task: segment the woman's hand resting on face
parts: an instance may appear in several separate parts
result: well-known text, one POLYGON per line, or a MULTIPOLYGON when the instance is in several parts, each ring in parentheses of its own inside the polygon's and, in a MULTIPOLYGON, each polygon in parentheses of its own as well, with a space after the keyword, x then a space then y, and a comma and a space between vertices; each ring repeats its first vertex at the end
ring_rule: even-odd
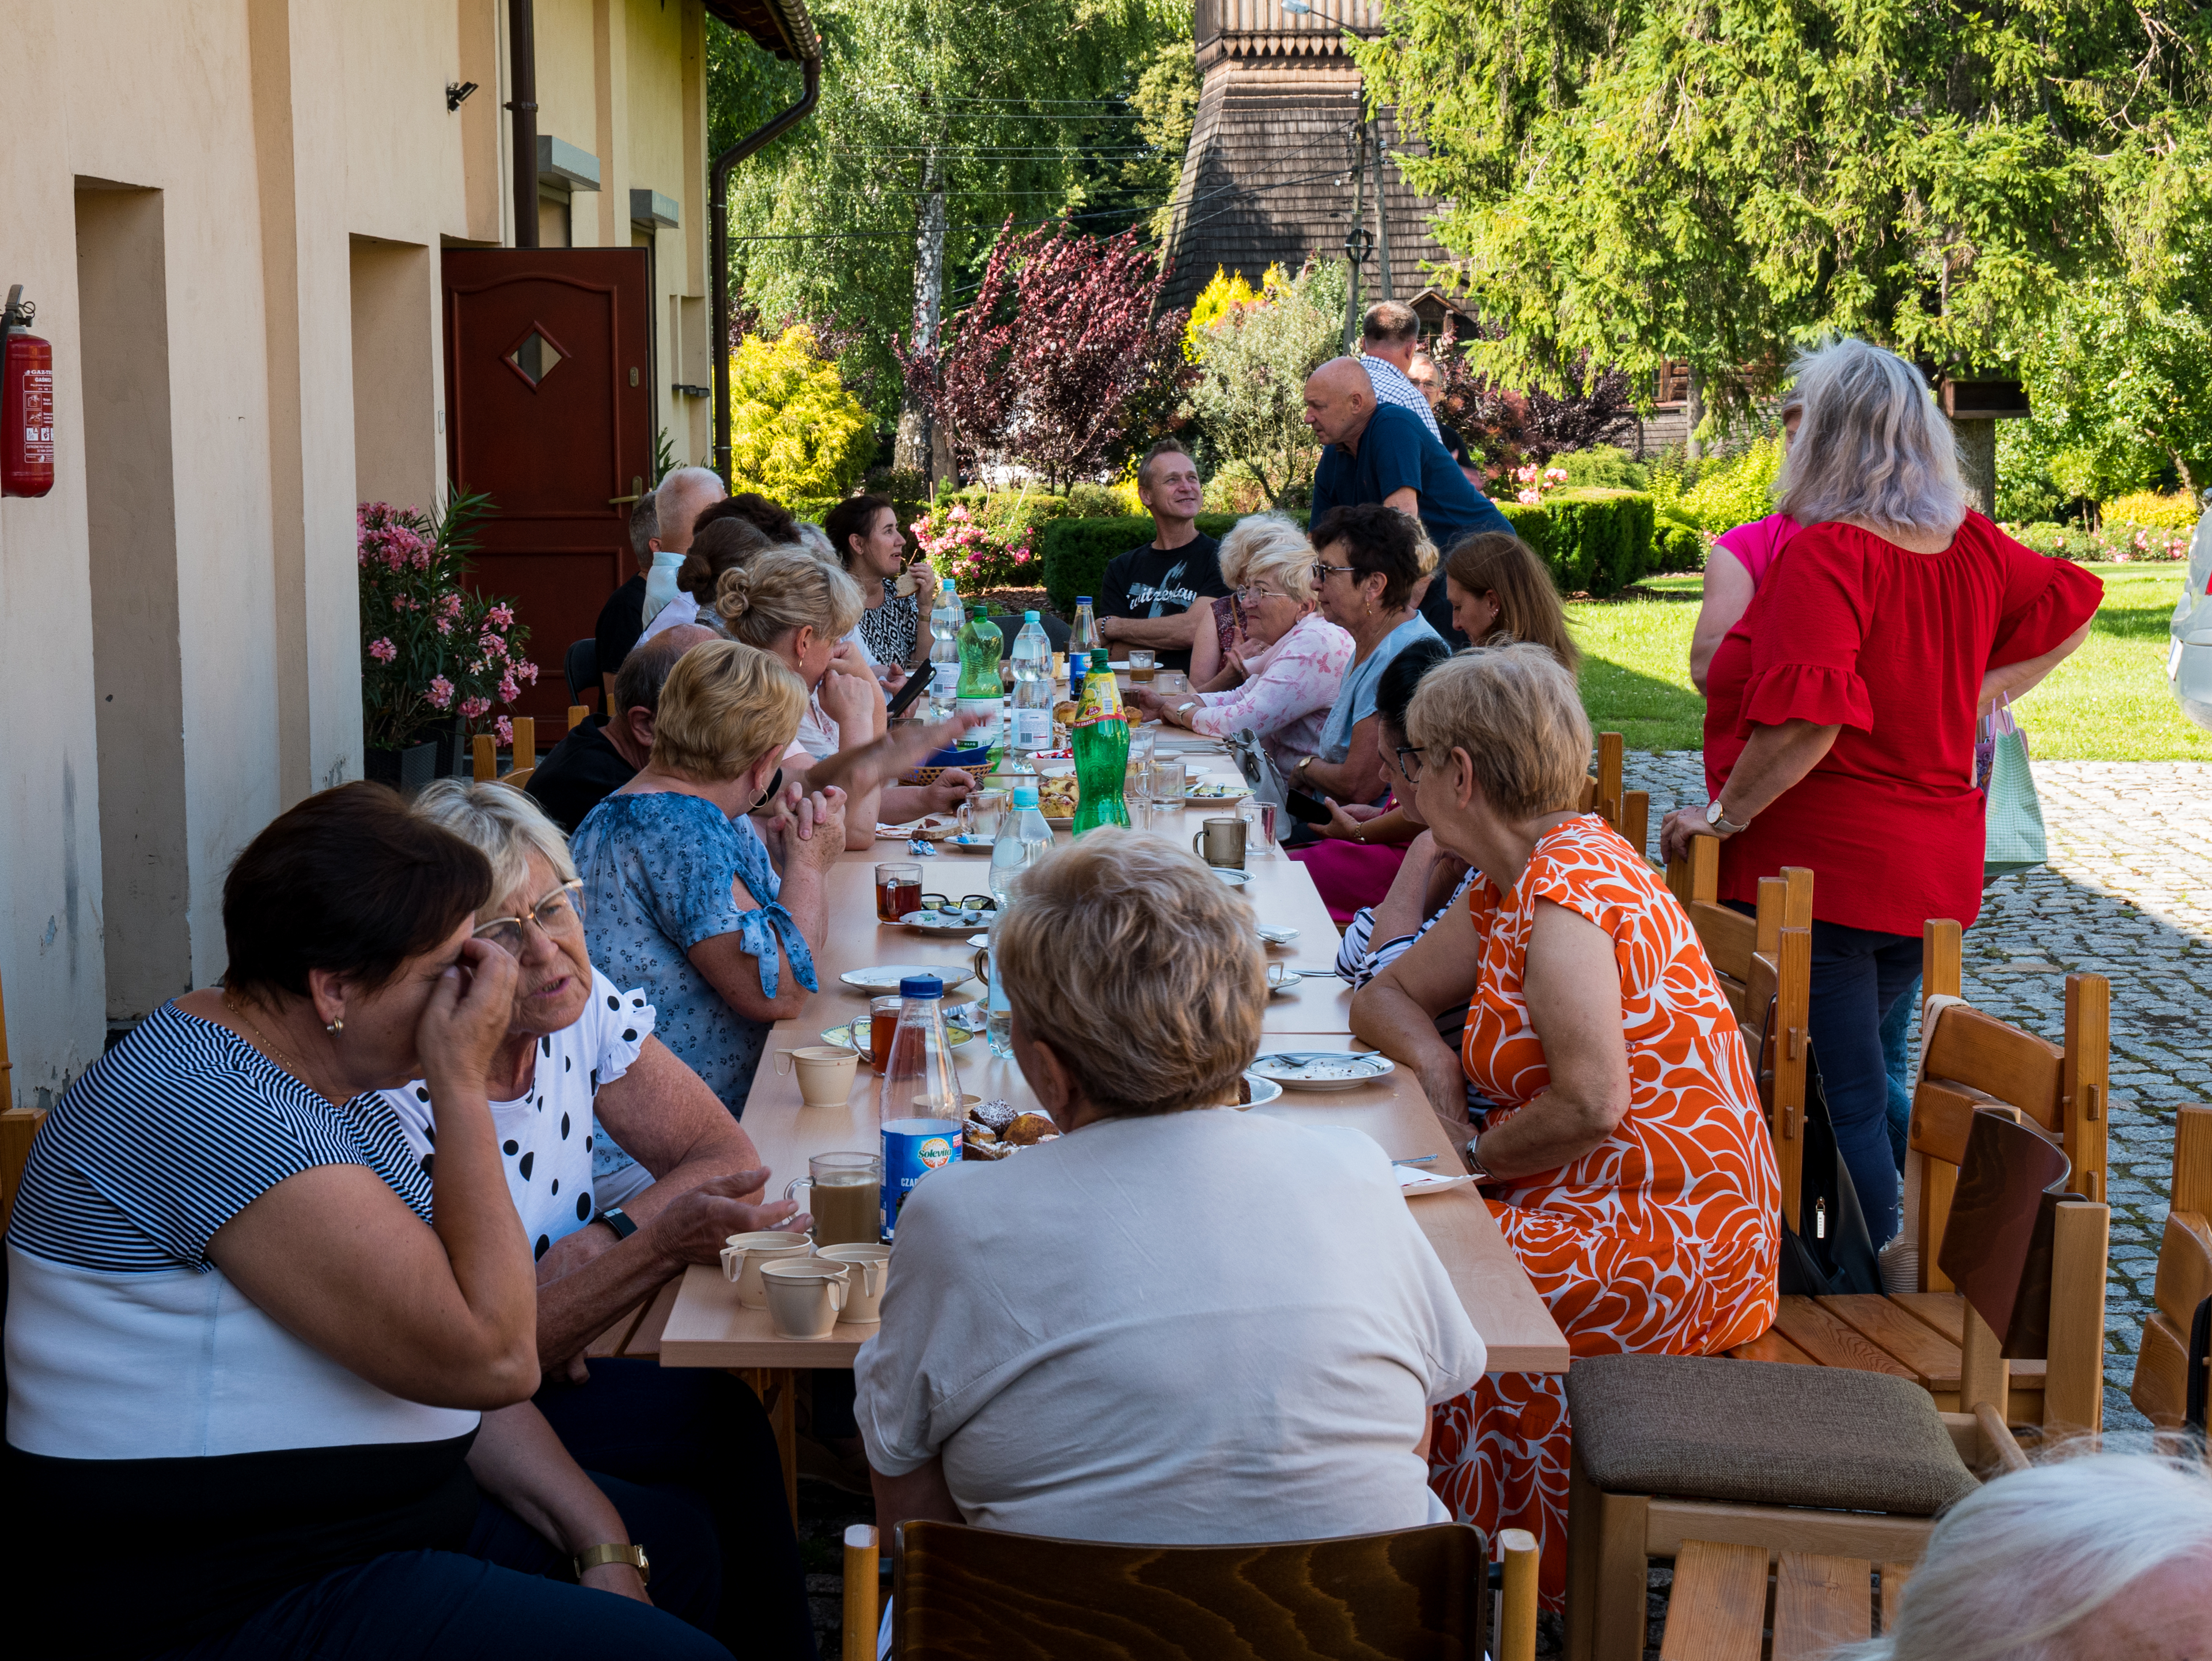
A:
POLYGON ((471 939, 463 945, 458 963, 441 972, 422 1013, 417 1029, 417 1049, 425 1079, 433 1084, 459 1085, 475 1092, 483 1090, 491 1061, 506 1037, 512 1016, 514 992, 519 971, 515 958, 486 941, 471 939))

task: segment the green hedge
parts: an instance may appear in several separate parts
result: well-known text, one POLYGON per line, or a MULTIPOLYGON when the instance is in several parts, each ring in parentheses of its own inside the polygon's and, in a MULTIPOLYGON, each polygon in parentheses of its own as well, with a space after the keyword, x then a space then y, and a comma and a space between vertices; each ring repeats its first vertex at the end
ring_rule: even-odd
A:
POLYGON ((1547 565, 1563 594, 1585 592, 1601 598, 1618 593, 1657 566, 1654 540, 1656 511, 1653 497, 1646 492, 1593 487, 1556 490, 1536 505, 1501 499, 1495 504, 1547 565))
MULTIPOLYGON (((1151 543, 1155 530, 1150 516, 1091 519, 1061 518, 1049 520, 1039 528, 1037 549, 1042 560, 1044 584, 1052 609, 1064 618, 1073 619, 1077 597, 1100 593, 1107 565, 1117 556, 1151 543)), ((1240 514, 1200 514, 1195 522, 1200 532, 1218 539, 1237 523, 1240 514)))

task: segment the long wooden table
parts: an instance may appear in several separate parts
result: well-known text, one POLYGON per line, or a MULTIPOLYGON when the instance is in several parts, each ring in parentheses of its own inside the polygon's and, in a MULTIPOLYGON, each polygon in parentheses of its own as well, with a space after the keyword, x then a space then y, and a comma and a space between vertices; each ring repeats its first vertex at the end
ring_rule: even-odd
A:
MULTIPOLYGON (((887 840, 844 856, 828 873, 828 937, 815 958, 821 986, 796 1016, 774 1029, 742 1120, 770 1172, 773 1194, 821 1152, 878 1148, 877 1075, 864 1062, 843 1108, 805 1107, 794 1076, 775 1074, 773 1051, 818 1043, 823 1030, 866 1016, 868 995, 844 987, 837 977, 850 970, 892 963, 967 964, 973 952, 960 937, 930 938, 875 920, 872 866, 908 858, 904 843, 887 840)), ((765 1311, 744 1309, 718 1267, 690 1267, 670 1302, 666 1297, 604 1353, 658 1354, 662 1366, 737 1368, 755 1372, 775 1424, 789 1491, 795 1504, 791 1373, 794 1369, 848 1368, 873 1328, 842 1326, 817 1342, 778 1338, 765 1311)), ((1472 1186, 1408 1202, 1486 1345, 1492 1370, 1565 1372, 1568 1344, 1472 1186)), ((1456 1156, 1414 1080, 1401 1069, 1385 1080, 1333 1092, 1291 1092, 1254 1110, 1304 1123, 1350 1126, 1371 1135, 1394 1159, 1435 1153, 1443 1169, 1456 1156)), ((1303 866, 1282 854, 1253 853, 1246 861, 1250 880, 1243 890, 1260 922, 1298 929, 1296 940, 1269 952, 1269 958, 1319 970, 1332 965, 1340 937, 1303 866)), ((1349 990, 1334 978, 1303 980, 1295 992, 1270 999, 1262 1032, 1290 1047, 1350 1048, 1349 990)), ((993 1056, 980 1035, 954 1051, 963 1090, 1026 1105, 1035 1101, 1014 1062, 993 1056)), ((987 860, 943 853, 922 861, 925 889, 956 897, 988 889, 987 860)), ((1188 840, 1207 814, 1224 811, 1211 806, 1159 815, 1152 828, 1188 840)), ((1193 776, 1231 776, 1226 757, 1193 757, 1193 776)))

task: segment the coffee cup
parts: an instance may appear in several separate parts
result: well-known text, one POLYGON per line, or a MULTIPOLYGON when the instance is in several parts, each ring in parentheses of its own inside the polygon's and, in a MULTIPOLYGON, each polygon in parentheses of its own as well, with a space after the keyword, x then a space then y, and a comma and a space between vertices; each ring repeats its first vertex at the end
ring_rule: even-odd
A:
POLYGON ((779 1075, 787 1074, 796 1068, 802 1100, 807 1107, 842 1107, 848 1103, 856 1074, 859 1056, 854 1050, 835 1046, 816 1045, 777 1051, 775 1068, 779 1075))
POLYGON ((817 1260, 846 1264, 850 1271, 844 1307, 837 1317, 840 1324, 870 1324, 880 1321, 880 1304, 887 1279, 890 1248, 878 1244, 855 1244, 825 1247, 817 1252, 817 1260))
POLYGON ((750 1308, 766 1307, 766 1295, 762 1286, 762 1269, 766 1262, 809 1256, 813 1246, 807 1234, 781 1231, 762 1231, 728 1236, 720 1256, 726 1277, 738 1285, 739 1305, 750 1308))
POLYGON ((775 1261, 762 1267, 766 1305, 776 1335, 787 1339, 810 1340, 830 1336, 847 1301, 851 1276, 848 1266, 811 1257, 775 1261))
POLYGON ((946 1102, 925 1095, 916 1095, 910 1099, 916 1116, 923 1117, 946 1118, 963 1123, 981 1104, 982 1098, 973 1092, 962 1092, 955 1101, 946 1102))
POLYGON ((1202 821, 1202 830, 1193 837, 1193 848, 1211 867, 1242 870, 1245 865, 1246 825, 1240 816, 1209 817, 1202 821))

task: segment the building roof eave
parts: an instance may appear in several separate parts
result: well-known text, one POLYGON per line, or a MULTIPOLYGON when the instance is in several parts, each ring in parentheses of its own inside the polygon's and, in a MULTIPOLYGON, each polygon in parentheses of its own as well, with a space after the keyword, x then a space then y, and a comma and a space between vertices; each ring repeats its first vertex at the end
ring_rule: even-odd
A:
POLYGON ((821 57, 821 42, 805 0, 702 0, 706 12, 750 39, 764 51, 788 61, 799 62, 821 57))

